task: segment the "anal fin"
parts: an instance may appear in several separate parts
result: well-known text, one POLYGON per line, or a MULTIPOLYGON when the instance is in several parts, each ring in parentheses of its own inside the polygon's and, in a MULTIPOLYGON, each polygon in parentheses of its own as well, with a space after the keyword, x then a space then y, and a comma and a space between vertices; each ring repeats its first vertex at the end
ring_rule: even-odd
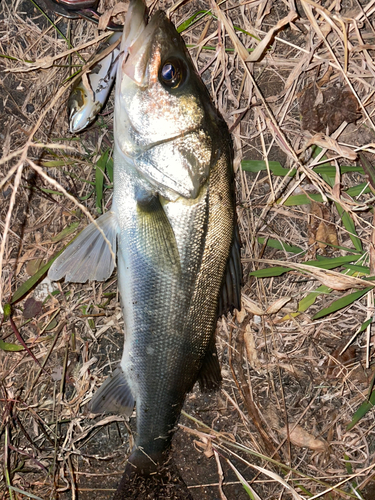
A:
POLYGON ((132 414, 134 407, 134 399, 122 369, 119 366, 112 374, 111 373, 95 393, 90 404, 90 411, 94 413, 104 413, 113 412, 129 416, 132 414))
POLYGON ((52 281, 57 281, 64 277, 66 282, 72 282, 83 283, 90 280, 104 281, 110 277, 116 264, 112 255, 116 255, 117 220, 114 212, 110 211, 98 218, 95 222, 88 225, 53 263, 49 271, 48 276, 52 281), (111 252, 108 244, 104 239, 98 227, 103 231, 106 237, 110 242, 113 254, 111 252))

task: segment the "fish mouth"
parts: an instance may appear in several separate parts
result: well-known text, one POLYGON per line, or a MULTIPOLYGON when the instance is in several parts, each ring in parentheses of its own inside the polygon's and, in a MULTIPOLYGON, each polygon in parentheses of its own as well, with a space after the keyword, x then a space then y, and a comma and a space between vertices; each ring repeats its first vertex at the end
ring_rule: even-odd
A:
POLYGON ((157 11, 153 16, 148 24, 129 48, 127 57, 124 60, 122 64, 122 72, 126 75, 138 85, 142 86, 145 82, 148 64, 149 63, 152 41, 156 30, 161 27, 163 23, 169 26, 169 20, 163 11, 157 11))

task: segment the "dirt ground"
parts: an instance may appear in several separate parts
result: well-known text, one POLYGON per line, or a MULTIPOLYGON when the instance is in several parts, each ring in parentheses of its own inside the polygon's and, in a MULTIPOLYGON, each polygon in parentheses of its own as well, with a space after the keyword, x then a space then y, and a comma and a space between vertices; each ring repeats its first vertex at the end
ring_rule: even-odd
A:
MULTIPOLYGON (((171 485, 151 483, 140 495, 133 484, 126 498, 192 498, 198 500, 352 498, 375 499, 374 380, 373 292, 370 282, 363 281, 375 273, 373 206, 375 188, 374 159, 373 91, 375 84, 374 2, 352 0, 320 1, 227 0, 213 16, 204 12, 213 6, 208 0, 156 1, 147 3, 151 9, 176 7, 171 17, 177 27, 201 10, 205 15, 182 33, 211 96, 232 131, 244 279, 241 311, 218 320, 217 341, 223 381, 219 392, 202 394, 197 386, 188 395, 171 450, 177 481, 171 485), (253 274, 274 266, 288 268, 276 273, 253 274), (364 413, 356 424, 348 427, 357 409, 364 413), (297 174, 284 175, 294 167, 297 174)), ((71 42, 86 62, 99 45, 81 46, 101 34, 95 25, 85 20, 69 21, 49 12, 53 25, 30 0, 11 0, 0 4, 0 146, 1 303, 5 310, 0 331, 0 498, 104 500, 113 497, 131 447, 135 421, 117 415, 93 416, 87 409, 93 393, 122 357, 123 325, 115 274, 106 283, 72 284, 58 283, 48 298, 40 299, 40 283, 45 277, 49 260, 88 224, 87 212, 95 217, 111 205, 112 189, 109 165, 104 179, 99 179, 95 165, 111 154, 113 141, 113 101, 112 96, 95 123, 76 137, 69 133, 66 104, 71 84, 65 81, 84 63, 77 53, 65 54, 71 42)), ((117 2, 107 0, 99 2, 100 13, 117 2)))

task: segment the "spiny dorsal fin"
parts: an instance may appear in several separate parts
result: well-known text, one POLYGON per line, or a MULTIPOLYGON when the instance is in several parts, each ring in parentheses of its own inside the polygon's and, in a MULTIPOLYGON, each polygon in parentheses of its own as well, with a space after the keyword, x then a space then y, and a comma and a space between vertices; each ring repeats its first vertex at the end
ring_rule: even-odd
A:
POLYGON ((235 224, 233 240, 230 254, 227 265, 223 284, 221 294, 219 298, 218 313, 219 317, 234 309, 241 310, 241 297, 242 275, 242 271, 240 251, 241 246, 239 232, 237 224, 235 224))
POLYGON ((117 225, 115 213, 110 211, 99 217, 95 222, 88 225, 53 263, 49 271, 48 276, 52 281, 57 281, 64 277, 66 282, 72 282, 83 283, 90 280, 104 281, 110 277, 113 271, 115 264, 114 260, 108 245, 104 239, 97 226, 101 228, 109 241, 114 255, 116 254, 116 247, 117 225))

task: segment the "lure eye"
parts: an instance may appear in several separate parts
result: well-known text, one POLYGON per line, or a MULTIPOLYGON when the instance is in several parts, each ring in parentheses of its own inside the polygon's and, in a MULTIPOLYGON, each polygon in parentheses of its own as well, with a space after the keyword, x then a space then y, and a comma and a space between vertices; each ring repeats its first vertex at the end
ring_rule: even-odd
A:
POLYGON ((180 86, 183 81, 185 77, 186 73, 185 67, 182 61, 177 60, 169 60, 164 63, 161 69, 160 74, 160 78, 162 83, 168 88, 175 89, 180 86))

